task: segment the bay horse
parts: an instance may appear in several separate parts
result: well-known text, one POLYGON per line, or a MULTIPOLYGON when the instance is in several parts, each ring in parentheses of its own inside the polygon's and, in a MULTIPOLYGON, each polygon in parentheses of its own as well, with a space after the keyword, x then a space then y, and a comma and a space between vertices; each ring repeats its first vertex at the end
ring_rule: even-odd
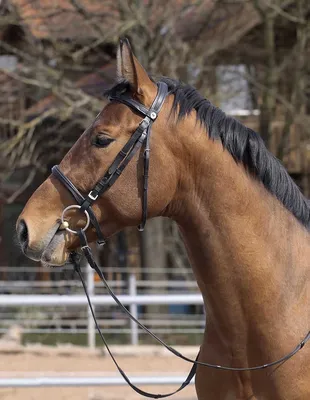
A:
MULTIPOLYGON (((168 78, 162 78, 169 92, 162 102, 161 110, 152 121, 151 152, 148 186, 147 218, 162 216, 169 217, 177 223, 186 246, 193 270, 203 297, 207 316, 206 325, 199 361, 238 367, 246 367, 271 362, 290 352, 310 329, 310 202, 302 194, 279 161, 268 151, 259 135, 211 104, 192 87, 168 78)), ((73 204, 72 194, 53 173, 32 195, 17 221, 17 233, 23 252, 30 258, 54 266, 61 266, 68 262, 72 251, 79 247, 78 236, 67 231, 68 225, 77 229, 85 228, 85 215, 77 210, 70 210, 69 221, 61 221, 63 209, 73 204)), ((308 343, 291 359, 272 368, 255 371, 228 371, 210 370, 202 366, 197 367, 196 388, 198 400, 310 400, 310 347, 308 343)), ((138 111, 119 101, 112 101, 105 106, 60 163, 59 169, 80 192, 91 198, 92 189, 107 171, 142 121, 138 111)), ((136 226, 141 220, 145 192, 141 186, 146 163, 141 150, 135 154, 115 183, 93 203, 91 208, 104 236, 108 237, 128 226, 136 226)), ((109 97, 124 96, 147 108, 152 106, 158 87, 135 57, 127 41, 121 41, 118 49, 117 70, 119 81, 108 93, 109 97)), ((84 231, 89 242, 96 240, 98 227, 92 226, 84 231)))

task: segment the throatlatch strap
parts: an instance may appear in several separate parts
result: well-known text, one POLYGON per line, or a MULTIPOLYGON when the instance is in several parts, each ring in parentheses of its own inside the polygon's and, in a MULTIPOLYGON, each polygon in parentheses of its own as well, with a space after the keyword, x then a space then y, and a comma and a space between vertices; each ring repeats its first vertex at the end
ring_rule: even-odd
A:
POLYGON ((149 171, 150 149, 150 135, 151 131, 150 126, 147 131, 143 156, 143 160, 144 164, 143 173, 144 174, 143 179, 143 185, 142 206, 142 219, 140 224, 138 227, 139 231, 143 231, 145 227, 147 219, 148 199, 148 183, 149 171))

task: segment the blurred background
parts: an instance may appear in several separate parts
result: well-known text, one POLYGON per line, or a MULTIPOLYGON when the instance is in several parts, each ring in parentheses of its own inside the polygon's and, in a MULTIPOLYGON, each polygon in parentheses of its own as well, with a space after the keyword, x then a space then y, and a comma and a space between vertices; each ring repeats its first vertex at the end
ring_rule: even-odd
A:
MULTIPOLYGON (((25 258, 15 243, 15 222, 30 195, 50 173, 50 168, 60 160, 105 104, 102 92, 114 83, 116 50, 119 38, 125 36, 130 39, 134 52, 149 73, 156 77, 163 75, 179 79, 194 86, 213 103, 261 134, 267 146, 282 162, 306 196, 310 197, 310 26, 309 22, 310 4, 308 0, 164 0, 0 0, 0 287, 0 295, 58 295, 75 295, 83 293, 72 269, 47 269, 25 258)), ((175 345, 196 345, 200 343, 205 319, 201 302, 187 300, 187 294, 198 294, 198 289, 176 226, 171 221, 159 218, 148 222, 146 231, 142 235, 133 227, 111 238, 103 250, 94 247, 95 254, 117 294, 141 294, 184 295, 184 304, 161 304, 129 306, 153 331, 175 345)), ((63 305, 60 300, 58 304, 48 307, 38 304, 9 306, 0 301, 0 332, 5 340, 22 345, 37 343, 52 345, 62 343, 95 346, 95 336, 86 307, 63 305)), ((113 305, 95 307, 99 321, 110 342, 118 344, 148 344, 151 340, 132 326, 113 305)), ((90 291, 95 294, 107 294, 98 279, 84 266, 90 291)))

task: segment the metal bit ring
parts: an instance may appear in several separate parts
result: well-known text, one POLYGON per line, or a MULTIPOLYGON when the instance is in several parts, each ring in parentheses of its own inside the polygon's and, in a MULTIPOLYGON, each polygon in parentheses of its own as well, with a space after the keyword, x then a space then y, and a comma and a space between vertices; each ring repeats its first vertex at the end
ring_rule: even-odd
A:
MULTIPOLYGON (((65 225, 69 224, 68 223, 64 218, 65 214, 68 210, 75 209, 79 209, 82 207, 79 205, 70 205, 63 210, 61 217, 61 222, 63 226, 66 226, 66 227, 64 228, 69 232, 74 234, 78 234, 78 231, 71 229, 70 228, 65 225)), ((86 216, 86 224, 84 228, 82 228, 82 231, 86 231, 89 226, 90 222, 90 219, 89 214, 85 209, 84 212, 86 216)))

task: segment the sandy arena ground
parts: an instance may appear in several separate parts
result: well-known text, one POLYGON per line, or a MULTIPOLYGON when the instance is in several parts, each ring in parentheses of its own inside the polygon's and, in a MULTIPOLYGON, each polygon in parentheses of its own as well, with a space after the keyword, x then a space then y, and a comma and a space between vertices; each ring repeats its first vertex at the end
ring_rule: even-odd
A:
MULTIPOLYGON (((106 354, 84 351, 61 351, 49 348, 48 350, 38 350, 0 351, 0 378, 9 377, 39 376, 35 372, 40 372, 40 376, 63 374, 68 376, 70 373, 79 374, 84 376, 89 375, 97 376, 100 374, 104 376, 111 375, 115 377, 118 373, 114 365, 106 354)), ((127 387, 113 387, 41 388, 6 388, 0 389, 0 400, 113 400, 134 400, 143 398, 127 387)), ((159 353, 152 354, 148 351, 136 356, 132 356, 136 352, 131 349, 126 356, 117 356, 121 367, 130 375, 140 376, 145 375, 153 376, 178 375, 187 375, 191 365, 172 356, 164 356, 159 353)), ((194 384, 174 396, 171 399, 180 400, 192 400, 196 399, 194 384)), ((142 389, 156 393, 164 393, 174 390, 175 386, 149 386, 142 389)), ((115 351, 119 354, 126 353, 119 348, 115 351)), ((192 350, 190 356, 194 356, 196 349, 192 350)))

